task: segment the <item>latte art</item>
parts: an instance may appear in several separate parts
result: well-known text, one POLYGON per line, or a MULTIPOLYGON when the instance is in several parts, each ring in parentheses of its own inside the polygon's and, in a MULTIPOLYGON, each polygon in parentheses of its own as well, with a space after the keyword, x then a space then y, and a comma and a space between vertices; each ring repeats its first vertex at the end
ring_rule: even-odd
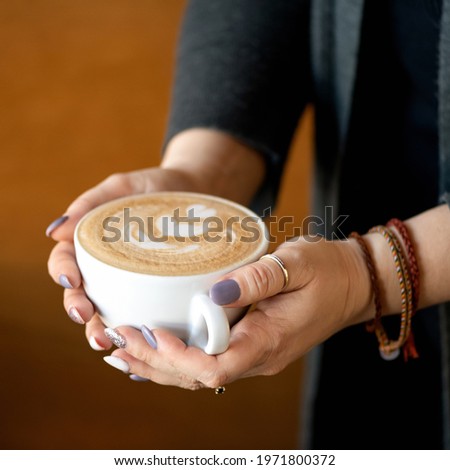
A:
POLYGON ((240 205, 215 197, 191 193, 173 192, 164 192, 115 200, 97 208, 86 216, 79 225, 78 236, 81 245, 93 256, 103 262, 125 270, 158 275, 191 275, 215 271, 238 264, 252 257, 264 244, 265 231, 261 220, 240 205))
MULTIPOLYGON (((130 242, 141 249, 156 250, 172 250, 179 254, 200 249, 200 243, 185 243, 189 241, 200 241, 200 236, 205 237, 206 233, 210 231, 209 223, 215 218, 218 226, 222 229, 214 232, 220 237, 231 237, 230 241, 237 236, 231 227, 231 234, 224 231, 222 220, 217 217, 217 210, 209 208, 200 204, 194 204, 186 208, 187 216, 181 216, 178 207, 171 216, 169 213, 155 219, 155 227, 148 225, 147 233, 144 232, 139 225, 135 223, 134 231, 124 219, 123 229, 130 234, 130 242)), ((153 217, 147 217, 147 222, 154 221, 153 217)))

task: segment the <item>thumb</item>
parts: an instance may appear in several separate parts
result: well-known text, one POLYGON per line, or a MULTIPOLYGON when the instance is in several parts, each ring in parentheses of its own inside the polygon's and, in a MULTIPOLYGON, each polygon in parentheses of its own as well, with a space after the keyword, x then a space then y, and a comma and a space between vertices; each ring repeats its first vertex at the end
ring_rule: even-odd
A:
POLYGON ((128 174, 115 174, 110 176, 96 186, 86 191, 73 201, 66 211, 63 216, 58 218, 49 225, 46 230, 46 235, 57 241, 68 240, 72 240, 74 230, 77 223, 84 215, 92 209, 101 204, 116 198, 129 195, 136 192, 132 185, 128 174))
POLYGON ((280 254, 277 252, 271 255, 266 255, 256 262, 249 264, 237 269, 212 286, 210 290, 210 296, 215 304, 236 307, 246 306, 277 294, 285 290, 289 289, 289 259, 286 255, 286 251, 280 254))

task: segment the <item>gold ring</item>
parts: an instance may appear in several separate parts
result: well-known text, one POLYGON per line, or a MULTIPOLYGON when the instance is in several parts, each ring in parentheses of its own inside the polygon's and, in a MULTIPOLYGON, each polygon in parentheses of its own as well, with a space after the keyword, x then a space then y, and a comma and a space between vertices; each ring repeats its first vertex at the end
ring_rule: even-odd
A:
POLYGON ((266 254, 261 257, 260 260, 265 259, 271 259, 276 262, 282 271, 284 278, 284 285, 283 285, 282 289, 283 291, 286 287, 288 283, 289 279, 289 275, 284 263, 283 262, 279 257, 273 254, 266 254))
POLYGON ((224 386, 220 386, 220 387, 215 388, 215 394, 217 395, 221 395, 225 393, 226 389, 224 386))

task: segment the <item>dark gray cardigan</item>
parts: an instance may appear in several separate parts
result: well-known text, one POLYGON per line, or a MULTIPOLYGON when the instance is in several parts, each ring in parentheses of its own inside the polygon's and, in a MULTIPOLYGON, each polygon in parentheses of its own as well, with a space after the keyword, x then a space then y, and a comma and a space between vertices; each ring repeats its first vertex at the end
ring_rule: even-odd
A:
MULTIPOLYGON (((336 203, 340 158, 339 150, 345 143, 354 87, 364 0, 313 0, 312 5, 312 43, 311 41, 313 78, 317 91, 316 108, 318 115, 324 113, 327 117, 318 116, 316 174, 320 185, 317 189, 315 200, 317 208, 336 203), (337 139, 332 144, 334 148, 330 148, 330 142, 326 143, 327 148, 322 149, 323 142, 320 136, 329 130, 330 122, 328 115, 331 108, 336 115, 337 127, 337 139), (334 67, 334 63, 339 63, 339 67, 334 67), (322 34, 326 30, 330 34, 322 34)), ((450 0, 443 0, 443 6, 439 50, 438 95, 439 117, 440 189, 441 201, 450 204, 450 0)), ((444 423, 444 447, 450 450, 450 303, 441 307, 441 322, 443 365, 444 423)), ((311 370, 310 387, 314 386, 314 370, 311 370)), ((305 434, 307 437, 307 423, 305 423, 305 434)))
MULTIPOLYGON (((226 131, 262 152, 267 159, 268 170, 266 182, 255 200, 255 207, 268 207, 275 200, 284 163, 299 116, 308 102, 314 102, 316 119, 315 214, 329 204, 336 208, 342 151, 346 141, 354 87, 364 0, 207 0, 191 0, 184 20, 179 48, 173 100, 166 141, 182 130, 194 127, 216 128, 226 131)), ((439 81, 439 121, 440 187, 441 201, 450 204, 450 0, 443 0, 443 7, 440 42, 439 81)), ((446 449, 450 447, 450 309, 448 305, 441 308, 444 390, 444 436, 446 449)), ((309 379, 310 393, 315 385, 314 370, 312 366, 309 379)), ((308 420, 308 396, 313 396, 307 393, 303 417, 308 420)))

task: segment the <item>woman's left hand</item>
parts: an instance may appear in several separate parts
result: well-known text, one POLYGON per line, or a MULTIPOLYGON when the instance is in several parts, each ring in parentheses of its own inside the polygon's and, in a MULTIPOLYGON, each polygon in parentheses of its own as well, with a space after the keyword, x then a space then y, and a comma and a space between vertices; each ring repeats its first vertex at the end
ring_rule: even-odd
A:
POLYGON ((227 275, 212 288, 211 295, 214 300, 232 307, 256 304, 232 329, 229 348, 222 354, 211 357, 198 348, 186 346, 183 342, 161 328, 146 332, 149 343, 140 331, 130 327, 120 327, 115 330, 127 340, 125 347, 114 351, 112 355, 123 360, 114 362, 120 364, 122 370, 160 384, 171 385, 193 390, 207 387, 215 388, 245 377, 276 374, 315 346, 345 327, 369 319, 372 314, 371 302, 372 297, 370 280, 362 253, 355 240, 330 242, 323 239, 298 239, 282 244, 275 253, 283 262, 289 274, 289 279, 286 287, 283 271, 273 259, 266 258, 238 269, 227 275))

